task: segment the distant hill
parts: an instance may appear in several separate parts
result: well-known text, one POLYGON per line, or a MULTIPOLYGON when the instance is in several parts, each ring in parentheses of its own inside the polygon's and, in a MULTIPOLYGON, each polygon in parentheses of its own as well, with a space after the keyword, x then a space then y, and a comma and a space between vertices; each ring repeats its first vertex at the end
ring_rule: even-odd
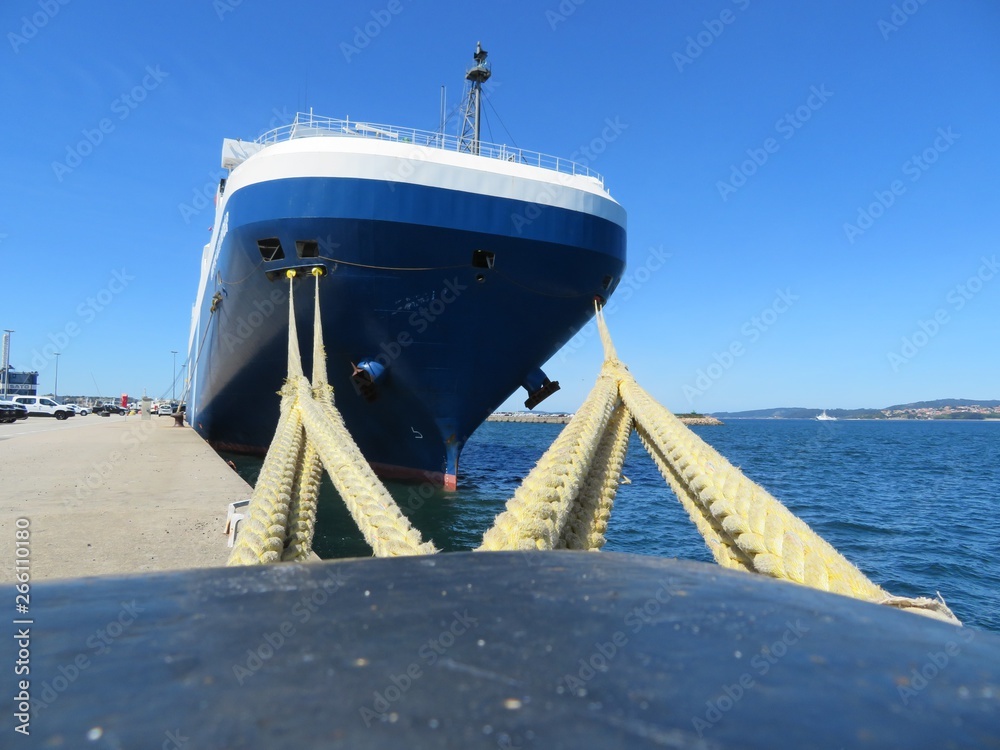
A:
POLYGON ((891 410, 930 408, 957 407, 960 406, 972 406, 993 407, 1000 406, 1000 400, 980 400, 958 399, 940 399, 938 400, 917 402, 903 405, 895 405, 884 408, 891 410))
MULTIPOLYGON (((711 415, 721 419, 753 419, 768 418, 791 419, 812 419, 821 413, 822 409, 795 407, 782 407, 734 412, 715 412, 711 415)), ((928 409, 966 406, 979 406, 988 408, 1000 406, 1000 400, 939 399, 885 407, 884 410, 928 409)), ((826 409, 827 414, 838 419, 884 419, 883 409, 862 408, 860 409, 826 409)))
MULTIPOLYGON (((822 409, 795 407, 784 407, 734 412, 713 412, 712 415, 720 419, 751 419, 768 418, 791 419, 812 419, 819 415, 822 409)), ((840 419, 855 418, 885 418, 880 409, 827 409, 826 411, 829 416, 840 419)))

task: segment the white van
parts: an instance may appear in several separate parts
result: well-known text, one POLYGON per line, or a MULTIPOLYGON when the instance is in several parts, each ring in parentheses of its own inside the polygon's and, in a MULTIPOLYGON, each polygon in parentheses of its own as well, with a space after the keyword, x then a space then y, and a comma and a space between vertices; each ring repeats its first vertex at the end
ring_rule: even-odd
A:
POLYGON ((23 404, 27 409, 29 416, 53 416, 60 420, 64 420, 75 415, 75 412, 67 406, 58 403, 51 398, 34 396, 16 396, 13 400, 17 403, 23 404))

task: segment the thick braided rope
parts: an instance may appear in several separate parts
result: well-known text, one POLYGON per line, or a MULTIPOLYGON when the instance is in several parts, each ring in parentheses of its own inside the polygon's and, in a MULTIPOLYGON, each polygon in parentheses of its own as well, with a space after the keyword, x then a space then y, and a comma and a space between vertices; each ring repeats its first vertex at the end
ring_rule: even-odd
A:
MULTIPOLYGON (((764 489, 750 480, 641 388, 623 365, 620 371, 619 393, 633 417, 641 439, 703 536, 717 561, 724 566, 744 569, 873 602, 880 603, 954 623, 961 624, 941 599, 909 599, 889 596, 764 489)), ((605 349, 606 365, 617 357, 603 316, 598 310, 597 323, 605 349)))
POLYGON ((600 550, 606 542, 605 534, 617 491, 620 484, 622 470, 632 429, 632 416, 619 402, 613 413, 599 444, 583 488, 571 512, 568 521, 556 548, 588 550, 600 550))
POLYGON ((485 533, 479 550, 515 550, 553 549, 561 537, 573 506, 588 474, 598 445, 607 425, 617 398, 615 380, 611 368, 605 367, 584 403, 551 446, 543 455, 506 505, 506 510, 496 518, 493 526, 485 533))
POLYGON ((919 597, 915 598, 890 596, 876 603, 914 613, 920 614, 955 625, 962 625, 961 621, 957 618, 947 605, 939 593, 936 598, 919 597))
POLYGON ((432 543, 422 541, 420 533, 413 527, 364 459, 339 416, 335 419, 313 398, 309 384, 303 378, 299 385, 299 406, 309 439, 314 444, 333 483, 376 557, 384 557, 428 554, 438 552, 432 543))
POLYGON ((281 558, 283 562, 304 562, 312 558, 312 544, 315 532, 315 522, 319 493, 323 472, 323 466, 318 453, 311 441, 306 440, 295 480, 288 520, 287 545, 281 558))
MULTIPOLYGON (((636 419, 633 412, 624 404, 632 419, 632 424, 645 448, 653 459, 661 473, 701 534, 717 562, 725 567, 753 572, 749 558, 736 546, 728 543, 719 523, 710 515, 701 513, 695 497, 678 477, 647 432, 636 419)), ((605 364, 614 363, 618 375, 617 379, 620 395, 622 381, 631 381, 632 377, 625 365, 618 360, 615 348, 601 308, 596 306, 596 320, 604 354, 605 364)))
POLYGON ((312 354, 313 360, 312 382, 315 389, 325 392, 328 386, 328 377, 326 361, 326 354, 323 342, 323 333, 320 300, 320 288, 319 284, 322 273, 319 269, 313 269, 313 275, 315 280, 314 297, 314 325, 313 348, 312 354))
POLYGON ((313 386, 304 381, 299 384, 299 407, 302 412, 308 438, 315 448, 334 485, 376 557, 430 554, 438 551, 431 542, 424 543, 419 532, 414 529, 384 486, 376 476, 347 429, 333 401, 333 389, 328 383, 318 291, 319 279, 318 274, 314 309, 313 386))
POLYGON ((670 463, 662 454, 643 426, 636 425, 636 431, 643 445, 656 464, 659 470, 703 538, 716 561, 724 567, 750 572, 755 572, 750 560, 723 532, 721 525, 714 517, 701 511, 696 497, 681 480, 675 472, 670 463))
POLYGON ((289 511, 300 470, 304 439, 301 415, 296 405, 297 393, 292 381, 294 376, 301 377, 301 364, 294 313, 294 272, 288 272, 289 288, 288 380, 282 390, 279 421, 275 436, 269 448, 248 507, 248 517, 241 526, 227 565, 247 565, 278 562, 282 558, 288 533, 289 511))
POLYGON ((684 486, 685 494, 695 500, 694 511, 713 519, 712 527, 727 543, 743 552, 749 560, 755 572, 804 584, 812 587, 874 601, 885 598, 886 594, 761 487, 753 483, 652 398, 630 377, 620 383, 622 397, 661 457, 668 462, 677 481, 684 486))
MULTIPOLYGON (((282 557, 282 561, 305 561, 311 558, 319 493, 323 472, 323 465, 315 445, 307 439, 297 477, 290 507, 288 544, 282 557)), ((322 335, 319 281, 322 274, 318 269, 312 269, 315 281, 314 296, 313 371, 312 376, 314 398, 319 392, 328 392, 326 361, 322 335)))
POLYGON ((692 518, 702 514, 707 524, 695 522, 701 532, 708 524, 721 543, 712 544, 712 536, 705 536, 719 564, 739 568, 741 560, 734 550, 730 559, 719 553, 727 547, 737 549, 744 554, 754 572, 875 603, 884 604, 956 624, 961 624, 943 601, 938 599, 892 597, 875 584, 765 490, 751 481, 653 399, 629 376, 620 383, 620 394, 635 418, 641 435, 645 434, 656 450, 651 452, 655 460, 663 459, 686 495, 694 500, 692 518))
POLYGON ((238 535, 227 563, 229 565, 253 565, 280 561, 284 548, 287 533, 288 507, 292 494, 304 436, 299 413, 286 387, 282 403, 282 413, 275 436, 269 448, 248 507, 248 516, 240 526, 238 535))

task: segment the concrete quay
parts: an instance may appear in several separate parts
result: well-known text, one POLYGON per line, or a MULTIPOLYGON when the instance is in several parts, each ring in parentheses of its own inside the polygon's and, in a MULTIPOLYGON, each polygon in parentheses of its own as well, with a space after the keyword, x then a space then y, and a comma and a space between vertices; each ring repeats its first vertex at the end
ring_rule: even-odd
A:
POLYGON ((0 425, 0 557, 7 561, 0 569, 0 583, 14 582, 15 540, 18 518, 30 522, 30 573, 33 581, 111 574, 145 573, 224 565, 229 553, 223 531, 228 503, 249 497, 253 489, 214 452, 190 427, 176 427, 172 418, 106 417, 91 415, 60 421, 35 416, 14 424, 0 425))
POLYGON ((486 420, 490 422, 540 423, 557 424, 567 424, 571 420, 573 415, 569 414, 554 414, 523 412, 516 412, 512 413, 493 413, 486 420))

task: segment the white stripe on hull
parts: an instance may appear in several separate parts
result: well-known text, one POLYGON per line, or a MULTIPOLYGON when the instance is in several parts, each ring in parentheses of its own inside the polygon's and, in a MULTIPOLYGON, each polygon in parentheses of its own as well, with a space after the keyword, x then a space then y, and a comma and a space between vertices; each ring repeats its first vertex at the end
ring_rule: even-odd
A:
POLYGON ((595 215, 625 227, 625 210, 607 194, 596 178, 568 174, 530 165, 410 144, 361 138, 332 136, 301 138, 274 144, 253 155, 233 170, 226 186, 227 196, 250 184, 293 177, 319 177, 382 180, 471 193, 559 207, 595 215))

